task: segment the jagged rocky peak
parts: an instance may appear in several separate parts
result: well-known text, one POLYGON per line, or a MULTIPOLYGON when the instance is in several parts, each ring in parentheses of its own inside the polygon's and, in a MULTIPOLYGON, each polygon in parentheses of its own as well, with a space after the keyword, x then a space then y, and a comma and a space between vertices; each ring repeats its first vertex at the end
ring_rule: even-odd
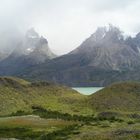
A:
POLYGON ((140 47, 140 31, 139 34, 138 32, 133 40, 133 43, 134 41, 137 45, 138 46, 140 47))
POLYGON ((32 60, 34 60, 38 63, 43 62, 47 59, 51 59, 55 57, 56 57, 56 55, 52 53, 51 49, 49 47, 47 39, 42 36, 41 36, 36 32, 34 28, 32 28, 28 30, 23 38, 14 51, 13 50, 12 56, 17 57, 22 57, 20 56, 24 57, 23 56, 32 60))
POLYGON ((49 44, 48 43, 47 39, 42 36, 40 37, 40 41, 39 41, 41 45, 45 44, 49 44))
POLYGON ((34 28, 30 28, 32 29, 29 29, 26 33, 23 43, 23 46, 25 50, 27 55, 32 52, 33 52, 36 47, 36 44, 39 42, 40 38, 39 34, 36 32, 34 28))
POLYGON ((28 30, 23 37, 19 42, 11 55, 15 57, 18 57, 24 55, 28 55, 32 52, 33 52, 36 47, 36 45, 40 38, 39 34, 36 32, 34 28, 32 28, 28 30))
POLYGON ((132 38, 133 47, 135 47, 135 48, 139 54, 140 52, 140 32, 136 34, 135 38, 132 38))
POLYGON ((136 52, 140 53, 140 33, 137 33, 135 37, 130 37, 132 36, 127 37, 125 41, 127 45, 131 46, 132 49, 136 51, 134 52, 136 52))
MULTIPOLYGON (((31 46, 32 52, 31 50, 28 56, 33 63, 41 63, 45 61, 46 60, 51 59, 56 57, 56 55, 52 52, 50 48, 49 49, 48 41, 45 37, 41 36, 38 35, 34 29, 30 29, 27 33, 26 36, 27 34, 29 39, 30 37, 30 40, 34 41, 30 43, 32 44, 31 46)), ((28 42, 30 42, 29 40, 28 42)))
POLYGON ((99 27, 94 34, 91 35, 91 39, 92 38, 96 41, 98 41, 103 38, 104 38, 107 32, 107 28, 105 27, 99 27))
POLYGON ((85 61, 87 65, 98 68, 103 69, 120 70, 128 68, 129 69, 133 68, 135 64, 136 65, 140 63, 137 61, 140 57, 140 54, 137 52, 140 52, 140 49, 136 43, 132 43, 134 42, 133 40, 130 42, 126 43, 126 41, 123 37, 123 35, 119 28, 110 25, 107 27, 101 27, 97 29, 95 33, 86 40, 77 48, 70 53, 73 54, 78 55, 84 57, 84 63, 85 61))
POLYGON ((39 38, 39 34, 36 32, 34 28, 32 28, 27 31, 25 36, 28 38, 33 38, 31 39, 35 38, 39 38))
MULTIPOLYGON (((31 53, 38 54, 38 55, 46 55, 46 56, 50 53, 53 55, 53 53, 51 51, 49 47, 47 39, 42 36, 39 39, 38 42, 36 43, 36 46, 33 52, 31 53)), ((55 56, 55 55, 54 56, 55 56)), ((49 56, 48 56, 49 57, 49 56)), ((53 56, 52 56, 53 57, 53 56)))
POLYGON ((42 35, 36 45, 36 47, 32 53, 30 54, 30 58, 34 58, 38 64, 38 62, 43 62, 47 59, 51 59, 56 57, 56 56, 50 49, 48 45, 48 43, 47 39, 45 39, 42 35))
POLYGON ((114 26, 110 24, 107 26, 97 28, 97 30, 88 38, 77 48, 70 53, 74 53, 72 54, 76 53, 80 53, 78 52, 82 53, 84 52, 93 53, 91 52, 96 51, 92 49, 99 48, 97 49, 102 48, 107 48, 111 47, 112 48, 116 47, 116 45, 117 44, 118 44, 117 46, 121 46, 120 45, 120 44, 124 44, 125 43, 124 40, 123 33, 119 28, 114 26))
POLYGON ((124 37, 123 36, 122 32, 119 28, 114 26, 110 24, 107 26, 97 28, 96 32, 93 34, 92 34, 90 38, 94 41, 97 42, 103 40, 110 40, 111 39, 113 41, 118 41, 123 40, 124 37))
POLYGON ((21 42, 20 42, 14 51, 14 56, 15 54, 22 55, 28 55, 33 52, 36 48, 41 46, 45 44, 46 44, 46 47, 48 47, 48 43, 47 39, 45 39, 42 35, 41 38, 37 32, 36 32, 34 28, 32 28, 28 30, 25 35, 21 42))
POLYGON ((26 43, 26 47, 27 46, 29 47, 25 50, 28 50, 30 56, 28 57, 31 59, 32 59, 36 60, 37 64, 39 62, 43 62, 47 59, 51 59, 56 57, 56 55, 52 53, 52 52, 49 47, 48 42, 46 38, 42 36, 38 36, 40 35, 34 30, 36 29, 32 28, 31 29, 27 31, 26 36, 28 38, 26 43))
POLYGON ((136 38, 140 39, 140 31, 137 35, 136 33, 136 38))

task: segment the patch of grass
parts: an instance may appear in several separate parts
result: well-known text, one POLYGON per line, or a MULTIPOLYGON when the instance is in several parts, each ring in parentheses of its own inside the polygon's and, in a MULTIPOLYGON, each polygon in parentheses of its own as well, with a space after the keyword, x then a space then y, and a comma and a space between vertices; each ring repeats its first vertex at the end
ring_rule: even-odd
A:
POLYGON ((10 117, 0 118, 0 138, 14 138, 25 139, 29 138, 34 140, 42 137, 42 135, 47 135, 57 131, 61 132, 61 130, 65 130, 67 128, 71 128, 71 126, 75 126, 77 124, 76 122, 60 120, 61 119, 42 119, 36 116, 20 116, 18 117, 10 117))

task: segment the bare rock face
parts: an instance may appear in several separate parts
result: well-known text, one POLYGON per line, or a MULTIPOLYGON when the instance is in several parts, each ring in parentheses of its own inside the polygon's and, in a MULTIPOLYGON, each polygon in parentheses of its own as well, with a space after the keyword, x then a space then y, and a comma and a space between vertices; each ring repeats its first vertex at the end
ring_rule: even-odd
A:
POLYGON ((48 45, 48 41, 43 37, 39 38, 38 42, 36 44, 35 50, 34 48, 32 52, 31 50, 29 57, 28 55, 28 59, 29 59, 35 62, 36 63, 42 63, 46 61, 47 60, 48 60, 52 59, 56 57, 57 56, 53 53, 52 52, 49 47, 48 45))
MULTIPOLYGON (((82 54, 83 56, 87 56, 89 66, 93 66, 97 68, 115 70, 122 70, 127 68, 129 69, 133 69, 134 66, 139 64, 138 58, 139 60, 140 58, 139 47, 135 48, 134 48, 125 41, 122 33, 119 29, 110 25, 108 28, 104 27, 102 28, 98 28, 96 32, 93 34, 85 41, 75 50, 70 53, 73 54, 82 54)), ((138 44, 140 45, 140 41, 138 44)))
POLYGON ((31 59, 28 61, 32 61, 34 63, 41 63, 48 59, 51 59, 56 57, 56 55, 52 53, 48 45, 48 40, 41 36, 41 38, 38 33, 32 28, 33 29, 28 30, 24 38, 23 39, 18 45, 11 55, 14 57, 23 57, 24 55, 25 59, 31 59))

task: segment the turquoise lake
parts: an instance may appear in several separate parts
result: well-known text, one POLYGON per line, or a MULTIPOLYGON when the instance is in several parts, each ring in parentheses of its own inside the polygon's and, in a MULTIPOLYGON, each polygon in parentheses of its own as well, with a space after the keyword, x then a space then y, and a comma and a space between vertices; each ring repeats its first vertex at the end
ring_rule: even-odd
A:
POLYGON ((82 94, 87 95, 93 94, 94 93, 104 88, 102 87, 74 87, 72 88, 82 94))

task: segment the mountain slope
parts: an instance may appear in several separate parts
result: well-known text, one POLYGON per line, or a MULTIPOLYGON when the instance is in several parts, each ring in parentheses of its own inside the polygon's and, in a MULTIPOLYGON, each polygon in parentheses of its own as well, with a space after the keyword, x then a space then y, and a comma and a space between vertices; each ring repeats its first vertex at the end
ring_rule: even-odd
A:
POLYGON ((140 54, 139 51, 134 51, 130 45, 126 44, 122 33, 119 29, 111 25, 107 28, 106 27, 100 28, 98 28, 96 32, 93 34, 85 41, 75 50, 70 53, 79 55, 80 54, 87 57, 88 62, 87 65, 102 69, 117 70, 129 69, 133 69, 133 65, 134 66, 140 63, 136 60, 140 58, 140 54))
POLYGON ((7 58, 8 56, 8 54, 3 52, 0 52, 0 61, 1 61, 7 58))

